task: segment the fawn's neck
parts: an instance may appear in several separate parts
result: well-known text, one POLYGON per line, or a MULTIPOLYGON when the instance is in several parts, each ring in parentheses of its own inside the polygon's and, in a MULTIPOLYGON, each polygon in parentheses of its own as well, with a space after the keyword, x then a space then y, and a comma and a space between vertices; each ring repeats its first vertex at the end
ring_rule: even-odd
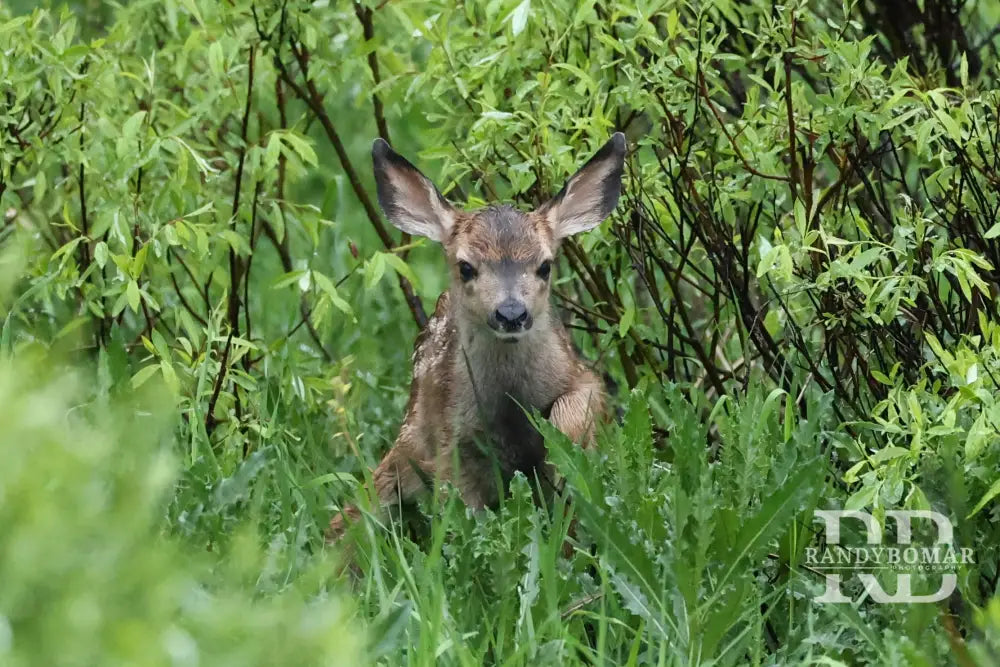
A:
POLYGON ((459 345, 456 350, 458 357, 456 361, 460 369, 464 369, 480 391, 487 394, 506 393, 517 396, 526 396, 534 394, 530 387, 538 382, 538 375, 550 373, 554 352, 559 349, 555 328, 558 324, 546 312, 543 317, 536 318, 534 326, 514 342, 502 340, 491 331, 482 326, 458 324, 459 345))

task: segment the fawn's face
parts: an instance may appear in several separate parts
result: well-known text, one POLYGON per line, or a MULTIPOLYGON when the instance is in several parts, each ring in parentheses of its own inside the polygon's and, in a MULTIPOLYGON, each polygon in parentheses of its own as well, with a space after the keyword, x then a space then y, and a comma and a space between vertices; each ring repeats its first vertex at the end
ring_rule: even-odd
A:
POLYGON ((525 213, 508 206, 493 206, 471 212, 460 211, 451 206, 429 180, 381 139, 376 140, 372 149, 379 202, 390 221, 404 231, 442 242, 452 273, 452 298, 458 308, 463 326, 481 328, 506 342, 516 342, 532 330, 548 326, 551 267, 562 238, 596 227, 615 208, 620 192, 625 146, 624 136, 617 132, 594 157, 570 179, 559 193, 536 211, 525 213))
POLYGON ((549 291, 551 267, 556 248, 546 221, 536 214, 526 214, 508 206, 496 206, 458 216, 452 234, 444 242, 445 253, 452 268, 452 296, 466 325, 486 327, 503 340, 514 343, 536 325, 545 326, 549 312, 549 291))

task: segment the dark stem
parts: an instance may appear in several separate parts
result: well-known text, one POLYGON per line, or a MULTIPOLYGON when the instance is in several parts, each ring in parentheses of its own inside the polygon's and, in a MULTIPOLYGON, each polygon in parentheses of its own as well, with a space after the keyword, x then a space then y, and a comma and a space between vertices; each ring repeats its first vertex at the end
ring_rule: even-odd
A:
MULTIPOLYGON (((308 74, 309 53, 304 46, 297 46, 293 41, 290 46, 302 72, 305 83, 305 89, 299 84, 284 65, 280 59, 275 60, 284 82, 307 104, 319 121, 335 151, 354 192, 385 248, 391 250, 396 246, 393 240, 360 180, 359 176, 350 160, 342 141, 323 104, 323 97, 308 74)), ((427 317, 422 305, 408 280, 399 274, 398 281, 414 320, 421 329, 426 325, 427 317)))

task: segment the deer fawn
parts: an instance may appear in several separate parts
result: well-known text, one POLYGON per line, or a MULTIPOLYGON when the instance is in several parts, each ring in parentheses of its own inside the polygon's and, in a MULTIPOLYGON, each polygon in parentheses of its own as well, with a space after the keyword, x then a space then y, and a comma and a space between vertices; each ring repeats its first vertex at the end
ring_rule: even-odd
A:
MULTIPOLYGON (((372 152, 379 204, 388 218, 398 229, 442 243, 454 285, 439 297, 434 314, 417 339, 413 355, 413 376, 408 405, 396 442, 372 474, 381 516, 391 507, 415 499, 432 479, 452 481, 466 505, 476 509, 497 503, 504 484, 519 470, 552 484, 554 471, 545 461, 545 445, 524 411, 537 410, 578 445, 593 445, 595 422, 605 417, 606 404, 602 380, 579 359, 564 328, 550 306, 551 266, 562 239, 596 227, 613 211, 619 198, 626 145, 624 135, 617 133, 568 181, 559 193, 535 212, 525 213, 504 204, 466 213, 449 204, 431 181, 381 139, 375 140, 372 152)), ((329 537, 335 541, 360 514, 356 507, 345 507, 331 521, 329 537)))

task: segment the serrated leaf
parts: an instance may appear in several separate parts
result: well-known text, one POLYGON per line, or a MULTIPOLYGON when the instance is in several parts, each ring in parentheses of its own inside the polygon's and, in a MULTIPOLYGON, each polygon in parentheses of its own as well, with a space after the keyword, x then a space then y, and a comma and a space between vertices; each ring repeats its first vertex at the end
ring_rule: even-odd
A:
POLYGON ((624 605, 629 611, 643 619, 656 631, 660 638, 667 638, 671 636, 663 621, 662 614, 657 605, 651 602, 647 596, 635 585, 621 574, 616 572, 611 579, 615 589, 621 598, 624 605))
POLYGON ((215 510, 223 509, 247 497, 249 492, 250 484, 267 465, 270 448, 264 448, 253 453, 243 462, 232 476, 224 479, 215 487, 213 495, 213 503, 215 510))
POLYGON ((764 550, 772 539, 783 529, 789 529, 789 519, 800 510, 800 502, 811 490, 814 483, 822 472, 822 466, 816 461, 806 465, 789 477, 785 481, 775 492, 766 497, 752 517, 745 521, 732 548, 723 562, 723 574, 715 588, 715 592, 704 605, 710 608, 726 590, 726 585, 739 565, 764 550))
POLYGON ((405 632, 412 614, 413 603, 408 600, 404 600, 401 605, 395 606, 387 613, 383 613, 371 623, 371 631, 368 635, 373 638, 373 642, 370 646, 370 656, 373 660, 389 654, 402 645, 405 638, 405 632))
POLYGON ((277 168, 282 146, 282 134, 279 132, 271 132, 268 136, 268 140, 264 156, 263 167, 265 171, 272 171, 277 168))

